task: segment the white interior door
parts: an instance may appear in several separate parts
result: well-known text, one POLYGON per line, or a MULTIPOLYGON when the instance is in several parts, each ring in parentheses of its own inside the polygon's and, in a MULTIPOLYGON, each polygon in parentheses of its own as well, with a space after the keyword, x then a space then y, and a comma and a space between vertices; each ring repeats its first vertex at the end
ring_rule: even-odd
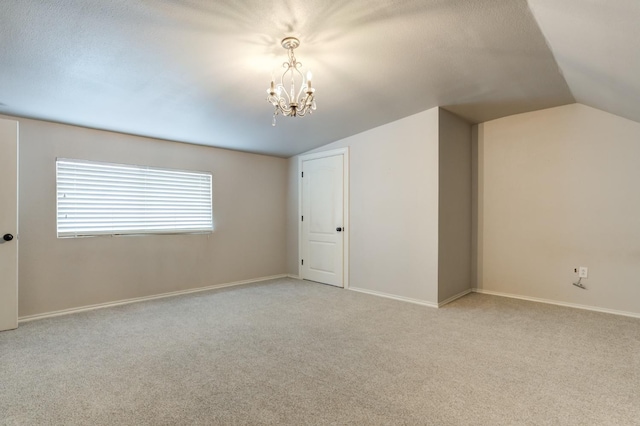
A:
POLYGON ((0 119, 0 256, 0 331, 15 329, 18 325, 18 243, 17 239, 18 229, 18 122, 4 119, 0 119))
POLYGON ((345 232, 344 195, 344 155, 335 155, 327 157, 312 159, 302 161, 302 170, 301 179, 302 183, 301 252, 301 278, 341 287, 344 287, 344 238, 345 232))

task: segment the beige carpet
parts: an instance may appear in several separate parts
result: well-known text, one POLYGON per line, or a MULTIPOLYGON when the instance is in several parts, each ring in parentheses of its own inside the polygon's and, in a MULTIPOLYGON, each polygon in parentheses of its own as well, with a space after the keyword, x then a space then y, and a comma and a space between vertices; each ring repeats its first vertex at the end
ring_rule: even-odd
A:
POLYGON ((84 425, 305 424, 556 425, 640 425, 640 320, 477 294, 471 294, 443 308, 433 309, 316 284, 285 279, 94 311, 22 324, 17 331, 0 333, 0 425, 84 425))

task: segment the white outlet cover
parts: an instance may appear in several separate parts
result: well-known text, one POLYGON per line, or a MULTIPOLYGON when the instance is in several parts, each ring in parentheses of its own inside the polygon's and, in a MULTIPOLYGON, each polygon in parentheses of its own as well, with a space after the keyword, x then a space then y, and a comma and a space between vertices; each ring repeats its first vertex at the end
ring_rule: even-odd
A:
POLYGON ((579 277, 582 278, 588 278, 588 268, 586 267, 579 267, 579 277))

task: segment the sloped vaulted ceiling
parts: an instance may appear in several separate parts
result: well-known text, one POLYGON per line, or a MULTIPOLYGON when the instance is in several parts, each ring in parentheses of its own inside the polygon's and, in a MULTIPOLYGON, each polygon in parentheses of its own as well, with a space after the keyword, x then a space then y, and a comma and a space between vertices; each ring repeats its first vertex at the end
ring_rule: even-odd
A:
POLYGON ((290 0, 279 2, 252 0, 4 0, 0 5, 0 113, 55 121, 134 134, 282 156, 290 156, 431 107, 442 106, 475 123, 509 115, 579 101, 638 121, 638 28, 631 24, 639 19, 636 0, 566 0, 392 0, 290 0), (295 55, 313 73, 319 111, 305 118, 281 118, 275 128, 271 127, 271 108, 264 96, 271 75, 287 57, 279 41, 290 34, 299 37, 302 43, 295 55), (580 31, 597 51, 581 50, 580 31), (622 14, 627 27, 619 26, 622 14))
POLYGON ((640 1, 636 0, 528 0, 534 15, 577 102, 615 114, 635 121, 640 122, 640 1))

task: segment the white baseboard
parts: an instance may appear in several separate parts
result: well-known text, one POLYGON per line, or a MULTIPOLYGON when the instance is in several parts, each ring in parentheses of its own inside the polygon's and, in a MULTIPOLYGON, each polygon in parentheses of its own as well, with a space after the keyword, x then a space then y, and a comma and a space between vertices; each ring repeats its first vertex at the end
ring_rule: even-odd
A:
POLYGON ((547 299, 525 296, 514 294, 497 292, 475 288, 471 291, 478 293, 497 296, 517 299, 529 301, 549 304, 579 309, 592 311, 611 314, 636 318, 640 318, 640 313, 629 312, 597 307, 564 302, 547 299))
MULTIPOLYGON (((629 312, 557 301, 546 299, 492 291, 475 288, 464 291, 447 299, 442 302, 436 303, 365 289, 349 286, 348 290, 415 304, 436 308, 443 306, 472 292, 484 294, 549 304, 586 310, 630 317, 635 318, 640 318, 640 313, 629 312)), ((54 317, 99 309, 170 297, 211 290, 260 282, 275 279, 283 278, 302 279, 298 276, 291 274, 276 275, 203 287, 129 299, 62 310, 20 317, 19 323, 54 317)))
POLYGON ((409 298, 376 291, 354 287, 350 287, 347 289, 358 292, 377 296, 411 303, 430 307, 434 308, 438 308, 438 304, 418 299, 409 298))
POLYGON ((473 292, 473 289, 467 289, 443 301, 438 303, 438 307, 441 307, 472 292, 473 292))
POLYGON ((214 285, 192 289, 177 291, 142 297, 128 299, 117 301, 79 307, 21 317, 19 317, 18 322, 22 323, 42 319, 71 314, 105 308, 152 300, 170 297, 205 291, 241 285, 288 277, 285 273, 278 275, 263 277, 247 280, 233 282, 214 285))

